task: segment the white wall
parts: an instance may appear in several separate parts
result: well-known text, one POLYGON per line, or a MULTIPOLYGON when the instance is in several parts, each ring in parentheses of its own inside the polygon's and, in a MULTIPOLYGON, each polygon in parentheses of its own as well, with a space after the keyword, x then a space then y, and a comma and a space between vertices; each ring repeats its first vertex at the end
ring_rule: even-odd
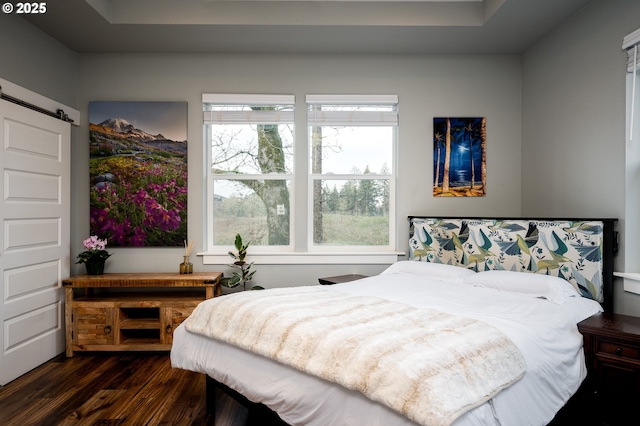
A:
MULTIPOLYGON (((522 68, 523 119, 522 134, 522 213, 529 216, 544 215, 618 218, 622 252, 616 257, 616 271, 624 271, 625 219, 625 69, 626 57, 621 47, 623 37, 640 26, 640 3, 636 0, 594 0, 576 15, 538 42, 523 55, 522 68)), ((615 281, 614 311, 640 316, 640 296, 622 291, 622 280, 615 281)), ((640 270, 640 265, 626 265, 627 269, 640 270)))
MULTIPOLYGON (((90 101, 188 101, 189 187, 188 231, 197 251, 202 250, 204 218, 203 145, 201 110, 202 92, 278 93, 295 94, 300 108, 304 108, 304 95, 310 93, 375 93, 398 94, 400 101, 399 170, 398 185, 398 249, 403 251, 407 248, 408 225, 406 218, 408 214, 449 215, 520 215, 520 108, 520 59, 517 55, 497 56, 438 56, 374 55, 370 56, 298 55, 82 54, 79 61, 78 107, 86 117, 90 101), (432 197, 433 169, 432 121, 433 116, 487 116, 488 150, 487 197, 446 199, 432 197)), ((317 283, 318 277, 348 273, 376 274, 387 265, 295 266, 256 265, 255 283, 269 287, 317 283)), ((115 254, 108 262, 108 271, 175 271, 182 258, 183 248, 160 248, 132 249, 113 249, 115 254)), ((79 235, 89 235, 88 179, 78 178, 74 207, 79 235)), ((75 172, 80 177, 88 175, 88 122, 82 126, 80 141, 74 146, 75 172)), ((226 266, 204 265, 198 257, 194 263, 194 271, 215 270, 228 271, 226 266)), ((81 240, 76 238, 76 250, 81 240)))

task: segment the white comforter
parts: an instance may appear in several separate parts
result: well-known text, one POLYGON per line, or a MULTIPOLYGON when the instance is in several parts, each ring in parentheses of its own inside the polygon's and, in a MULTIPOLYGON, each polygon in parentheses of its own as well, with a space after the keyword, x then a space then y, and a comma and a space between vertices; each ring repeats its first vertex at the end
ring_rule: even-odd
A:
MULTIPOLYGON (((582 349, 582 337, 577 330, 576 323, 601 310, 598 303, 579 297, 570 297, 565 304, 555 304, 545 300, 457 283, 440 281, 409 274, 389 274, 328 287, 328 291, 338 291, 352 294, 382 297, 417 307, 428 307, 484 321, 496 327, 508 336, 522 352, 526 360, 527 370, 524 378, 499 394, 487 403, 468 412, 456 420, 454 426, 471 425, 543 425, 548 423, 580 385, 586 374, 582 349)), ((253 401, 262 403, 277 411, 282 419, 293 425, 321 426, 332 425, 414 425, 411 421, 386 407, 369 400, 361 394, 296 370, 268 359, 202 336, 190 333, 181 325, 175 332, 171 359, 174 367, 205 373, 235 389, 253 401)))
POLYGON ((418 308, 381 298, 331 291, 321 285, 274 289, 262 292, 245 292, 209 300, 199 305, 184 323, 188 331, 229 343, 362 393, 371 399, 382 403, 425 426, 447 426, 461 414, 483 403, 524 376, 526 366, 520 350, 502 333, 485 322, 432 309, 418 308))

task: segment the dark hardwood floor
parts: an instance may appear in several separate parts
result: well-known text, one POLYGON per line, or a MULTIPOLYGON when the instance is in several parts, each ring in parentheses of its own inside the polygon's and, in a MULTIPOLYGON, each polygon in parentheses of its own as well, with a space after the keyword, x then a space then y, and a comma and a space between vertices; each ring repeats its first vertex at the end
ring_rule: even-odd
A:
MULTIPOLYGON (((0 425, 38 426, 69 425, 132 425, 214 425, 214 419, 207 415, 205 409, 205 377, 200 374, 171 368, 168 353, 97 353, 91 354, 83 353, 70 358, 59 356, 6 385, 0 389, 0 425)), ((216 395, 215 426, 243 426, 247 424, 248 411, 219 390, 216 395)))
MULTIPOLYGON (((0 388, 0 426, 65 426, 69 425, 106 426, 124 425, 129 426, 157 425, 170 426, 214 425, 219 426, 251 426, 282 425, 280 421, 264 411, 256 410, 249 411, 221 391, 216 390, 216 408, 215 419, 205 413, 205 375, 171 368, 168 353, 80 353, 70 359, 61 355, 0 388)), ((593 405, 591 400, 578 393, 548 426, 572 426, 576 424, 587 426, 618 425, 604 422, 585 407, 593 405)))

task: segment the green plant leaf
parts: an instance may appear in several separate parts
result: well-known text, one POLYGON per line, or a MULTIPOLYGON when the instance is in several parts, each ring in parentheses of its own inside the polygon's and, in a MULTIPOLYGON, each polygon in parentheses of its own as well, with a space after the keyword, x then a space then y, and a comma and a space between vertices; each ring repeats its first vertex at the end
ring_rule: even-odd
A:
POLYGON ((249 271, 253 265, 253 262, 250 263, 244 262, 250 242, 248 242, 244 246, 241 235, 238 233, 235 238, 234 245, 239 252, 235 253, 229 250, 228 255, 236 260, 233 264, 229 266, 240 269, 240 272, 233 272, 233 276, 222 279, 222 285, 226 287, 231 288, 238 286, 239 284, 243 284, 244 288, 246 289, 248 283, 252 278, 256 271, 249 271))
POLYGON ((233 276, 229 277, 223 277, 221 280, 221 285, 228 288, 233 288, 239 285, 241 281, 241 276, 234 272, 233 276))

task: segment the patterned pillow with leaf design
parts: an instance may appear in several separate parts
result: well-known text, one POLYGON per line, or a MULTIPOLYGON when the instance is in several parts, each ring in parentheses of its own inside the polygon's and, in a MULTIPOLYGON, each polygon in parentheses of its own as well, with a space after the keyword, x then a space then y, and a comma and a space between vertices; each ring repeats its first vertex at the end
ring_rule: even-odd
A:
POLYGON ((558 221, 463 219, 413 218, 410 233, 410 259, 460 266, 478 271, 502 270, 535 273, 556 276, 566 280, 579 290, 581 295, 602 302, 603 271, 602 261, 603 225, 601 221, 558 221))

